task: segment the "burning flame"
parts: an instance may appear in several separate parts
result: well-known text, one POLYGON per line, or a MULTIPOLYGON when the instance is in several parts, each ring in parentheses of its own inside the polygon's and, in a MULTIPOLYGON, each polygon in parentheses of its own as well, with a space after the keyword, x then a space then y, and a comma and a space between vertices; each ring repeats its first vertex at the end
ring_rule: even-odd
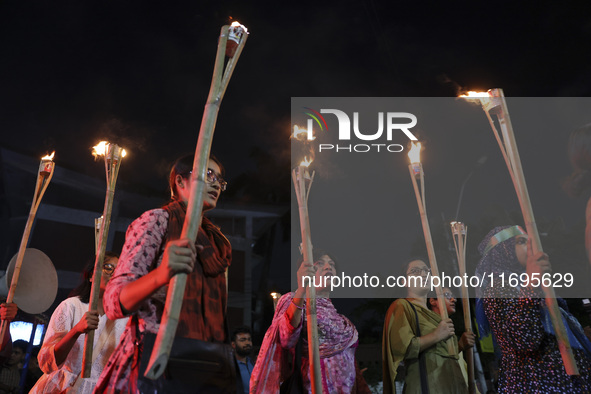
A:
POLYGON ((313 160, 312 158, 308 159, 308 157, 305 157, 303 161, 300 164, 300 166, 309 167, 309 166, 312 162, 313 160))
POLYGON ((233 28, 239 27, 244 30, 245 33, 248 34, 248 29, 243 25, 236 21, 231 24, 231 27, 235 27, 233 28))
MULTIPOLYGON (((97 145, 93 147, 93 151, 92 153, 95 158, 98 156, 105 156, 108 150, 108 145, 109 147, 110 143, 106 141, 102 141, 97 144, 97 145)), ((125 157, 127 153, 125 149, 122 149, 121 153, 121 157, 125 157)))
POLYGON ((103 156, 105 155, 107 151, 107 147, 109 143, 106 141, 102 141, 97 144, 97 145, 93 147, 93 153, 92 151, 93 156, 103 156))
POLYGON ((311 141, 316 139, 317 138, 313 135, 311 140, 308 140, 308 129, 301 128, 300 126, 296 125, 294 125, 293 129, 294 129, 293 133, 290 138, 297 139, 295 140, 302 141, 311 141))
POLYGON ((55 151, 53 151, 51 155, 47 155, 41 158, 41 160, 45 161, 47 160, 52 161, 54 157, 55 153, 55 151))
POLYGON ((487 92, 489 91, 485 92, 468 91, 467 94, 463 94, 458 97, 465 98, 489 98, 490 96, 491 95, 487 92))
POLYGON ((275 300, 277 300, 279 296, 279 293, 275 292, 271 292, 273 293, 270 293, 271 297, 275 300))
POLYGON ((421 144, 420 142, 416 144, 413 142, 411 142, 411 148, 408 153, 408 156, 410 160, 411 164, 416 164, 420 163, 420 158, 421 144))

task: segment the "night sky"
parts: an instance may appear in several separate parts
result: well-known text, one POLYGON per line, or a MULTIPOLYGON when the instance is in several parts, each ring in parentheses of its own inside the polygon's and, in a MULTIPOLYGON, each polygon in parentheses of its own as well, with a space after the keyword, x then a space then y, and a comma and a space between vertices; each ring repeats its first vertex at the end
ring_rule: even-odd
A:
MULTIPOLYGON (((56 164, 101 179, 104 168, 94 163, 89 149, 103 138, 127 148, 130 153, 121 169, 118 186, 159 196, 165 196, 170 163, 181 154, 193 152, 209 88, 220 27, 234 19, 247 26, 251 32, 221 106, 212 150, 225 164, 230 187, 224 198, 228 201, 251 203, 288 203, 290 199, 290 97, 454 97, 461 89, 503 88, 507 96, 522 97, 591 96, 591 19, 586 2, 480 2, 391 2, 346 0, 337 2, 139 1, 2 2, 0 6, 0 123, 3 147, 35 157, 56 150, 56 164)), ((571 130, 560 130, 550 134, 546 130, 531 143, 537 154, 557 156, 560 163, 547 187, 560 195, 559 179, 569 174, 565 143, 571 130)), ((447 157, 436 164, 457 197, 461 183, 482 153, 476 150, 467 155, 447 157)), ((576 212, 583 216, 584 200, 572 201, 568 226, 577 223, 576 212)), ((481 169, 506 176, 505 168, 490 169, 503 161, 487 153, 489 159, 481 169)), ((448 198, 446 211, 455 213, 456 197, 448 198)), ((484 175, 476 174, 470 183, 486 182, 484 175)), ((543 207, 555 204, 536 195, 543 207)), ((452 139, 436 139, 441 144, 458 143, 452 139)), ((411 231, 420 234, 419 220, 411 231)), ((499 151, 491 138, 491 152, 499 151)), ((539 182, 549 182, 538 175, 539 182)))

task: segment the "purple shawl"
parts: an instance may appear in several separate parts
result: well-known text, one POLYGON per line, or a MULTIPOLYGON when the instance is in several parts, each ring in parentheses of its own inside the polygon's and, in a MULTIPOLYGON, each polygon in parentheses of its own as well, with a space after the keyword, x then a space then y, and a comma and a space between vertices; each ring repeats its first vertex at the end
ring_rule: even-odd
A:
MULTIPOLYGON (((289 366, 294 356, 294 349, 302 329, 305 325, 305 316, 299 327, 293 328, 286 320, 285 314, 292 301, 294 293, 286 293, 278 302, 272 324, 266 333, 254 368, 251 376, 250 387, 250 394, 269 393, 278 393, 281 382, 291 374, 289 366), (283 345, 281 338, 281 331, 286 329, 291 331, 287 340, 284 335, 283 345)), ((317 313, 320 357, 322 366, 324 366, 326 359, 337 355, 352 347, 356 347, 358 340, 358 333, 352 322, 344 316, 337 313, 329 298, 317 298, 317 313)), ((308 358, 308 346, 306 338, 306 331, 303 335, 302 357, 308 358)), ((325 372, 324 367, 322 371, 323 379, 323 386, 327 385, 325 372)), ((354 363, 350 366, 354 375, 355 371, 354 363)))

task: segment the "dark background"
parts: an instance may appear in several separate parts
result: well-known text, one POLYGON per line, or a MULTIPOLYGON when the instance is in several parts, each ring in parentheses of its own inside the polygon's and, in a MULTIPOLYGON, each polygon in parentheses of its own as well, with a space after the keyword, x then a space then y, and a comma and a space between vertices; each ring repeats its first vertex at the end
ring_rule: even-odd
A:
MULTIPOLYGON (((225 164, 230 187, 220 201, 248 204, 290 204, 290 97, 453 97, 462 89, 503 88, 508 97, 590 96, 591 86, 590 60, 591 20, 587 2, 438 2, 346 1, 335 2, 141 1, 113 1, 1 2, 0 7, 0 120, 1 146, 36 158, 56 150, 56 165, 103 180, 104 168, 92 160, 91 147, 104 138, 130 151, 120 171, 118 188, 166 199, 168 170, 174 158, 194 150, 203 109, 208 92, 220 27, 234 18, 247 26, 251 33, 221 106, 212 150, 225 164)), ((548 230, 556 234, 549 243, 564 246, 584 265, 583 218, 585 200, 568 201, 573 212, 580 212, 580 219, 538 212, 548 230)), ((552 154, 563 160, 551 179, 538 172, 530 176, 560 194, 560 179, 570 172, 565 147, 571 129, 542 133, 527 146, 539 155, 552 154)), ((506 204, 501 200, 499 205, 484 207, 470 219, 476 229, 469 245, 474 254, 475 243, 496 223, 521 220, 515 200, 506 204)), ((445 187, 458 195, 461 184, 482 153, 474 150, 468 155, 455 155, 425 166, 451 166, 452 171, 439 170, 450 179, 445 187)), ((443 222, 436 211, 432 216, 435 242, 445 249, 443 222)), ((506 177, 505 168, 495 166, 499 158, 490 158, 479 170, 506 177)), ((381 331, 381 325, 361 316, 357 322, 363 334, 366 321, 370 338, 381 331)), ((488 179, 477 171, 466 188, 464 201, 470 201, 470 188, 488 179)), ((420 224, 417 219, 407 231, 417 235, 413 251, 422 249, 420 224)), ((281 283, 281 292, 289 289, 288 276, 282 269, 274 283, 281 283)), ((531 196, 540 207, 556 204, 542 195, 531 196)), ((273 261, 274 266, 286 266, 290 256, 287 246, 284 261, 273 261)), ((447 210, 455 214, 456 199, 450 197, 447 210)), ((505 197, 512 193, 510 184, 497 192, 505 197)), ((62 242, 57 231, 46 235, 62 242)), ((370 185, 368 193, 376 192, 375 185, 370 185)))

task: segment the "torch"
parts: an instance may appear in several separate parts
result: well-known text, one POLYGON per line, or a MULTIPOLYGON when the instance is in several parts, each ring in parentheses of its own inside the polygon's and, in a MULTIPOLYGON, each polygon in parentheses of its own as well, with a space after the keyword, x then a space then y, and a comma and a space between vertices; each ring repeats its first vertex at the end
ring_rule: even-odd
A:
MULTIPOLYGON (((191 187, 186 216, 181 234, 182 239, 188 239, 194 243, 201 225, 201 218, 203 203, 203 192, 206 186, 206 176, 213 135, 220 105, 236 64, 245 44, 248 34, 247 28, 235 21, 231 26, 223 26, 219 38, 212 81, 200 128, 191 177, 191 187), (229 60, 224 68, 226 56, 229 60)), ((167 364, 178 324, 187 278, 187 274, 179 273, 170 280, 164 309, 160 326, 145 374, 147 378, 155 380, 163 373, 167 364)))
MULTIPOLYGON (((502 89, 492 89, 487 92, 470 92, 466 95, 459 96, 471 101, 475 101, 480 103, 488 119, 507 166, 517 194, 528 235, 532 240, 533 253, 542 252, 542 247, 536 224, 516 142, 504 94, 502 89), (493 118, 495 114, 501 129, 501 136, 497 130, 493 118)), ((546 302, 567 374, 572 375, 579 375, 579 373, 556 299, 555 293, 552 287, 543 286, 546 302)))
MULTIPOLYGON (((29 239, 30 234, 40 202, 52 178, 54 170, 54 164, 53 159, 55 152, 50 155, 44 156, 41 160, 39 167, 36 185, 33 199, 29 215, 25 227, 18 252, 10 287, 7 296, 6 303, 12 303, 18 282, 25 252, 29 239)), ((0 327, 0 346, 3 346, 3 341, 9 322, 2 320, 0 327)))
MULTIPOLYGON (((105 162, 106 182, 107 186, 103 214, 101 218, 95 219, 95 244, 96 248, 94 272, 89 301, 89 311, 96 311, 98 307, 102 277, 102 271, 107 242, 112 209, 116 184, 119 170, 122 159, 126 155, 126 151, 117 145, 108 143, 107 141, 101 141, 99 144, 93 147, 93 156, 98 157, 103 156, 105 162), (97 227, 99 227, 97 240, 96 234, 97 227)), ((91 372, 94 337, 95 331, 91 330, 85 336, 85 341, 83 357, 82 374, 82 378, 90 378, 91 372)))
MULTIPOLYGON (((310 175, 309 166, 313 160, 306 158, 299 165, 292 170, 292 177, 298 202, 301 232, 303 260, 309 262, 313 260, 313 256, 310 229, 308 209, 307 204, 310 190, 314 177, 314 171, 310 175)), ((310 363, 310 377, 312 393, 317 394, 322 393, 322 378, 320 366, 319 347, 316 304, 316 292, 314 286, 308 286, 306 289, 306 315, 308 339, 308 347, 310 363)), ((298 128, 296 125, 293 129, 297 132, 298 128)))
MULTIPOLYGON (((465 277, 466 273, 466 265, 465 261, 466 251, 467 225, 466 227, 463 222, 451 222, 451 229, 452 233, 461 277, 465 277)), ((467 332, 473 332, 472 328, 468 289, 468 285, 464 282, 461 290, 462 294, 462 302, 465 328, 467 332)), ((471 394, 475 393, 474 364, 474 356, 473 349, 471 348, 466 351, 466 359, 468 371, 468 385, 469 393, 471 394)))
MULTIPOLYGON (((414 141, 408 154, 410 160, 409 171, 416 197, 422 224, 423 231, 427 249, 432 276, 439 276, 439 272, 429 225, 426 210, 424 186, 424 173, 420 157, 421 143, 415 144, 414 141)), ((441 285, 436 287, 437 300, 442 320, 448 318, 447 309, 441 285)), ((454 355, 457 353, 454 338, 447 341, 448 350, 450 355, 454 355)))

